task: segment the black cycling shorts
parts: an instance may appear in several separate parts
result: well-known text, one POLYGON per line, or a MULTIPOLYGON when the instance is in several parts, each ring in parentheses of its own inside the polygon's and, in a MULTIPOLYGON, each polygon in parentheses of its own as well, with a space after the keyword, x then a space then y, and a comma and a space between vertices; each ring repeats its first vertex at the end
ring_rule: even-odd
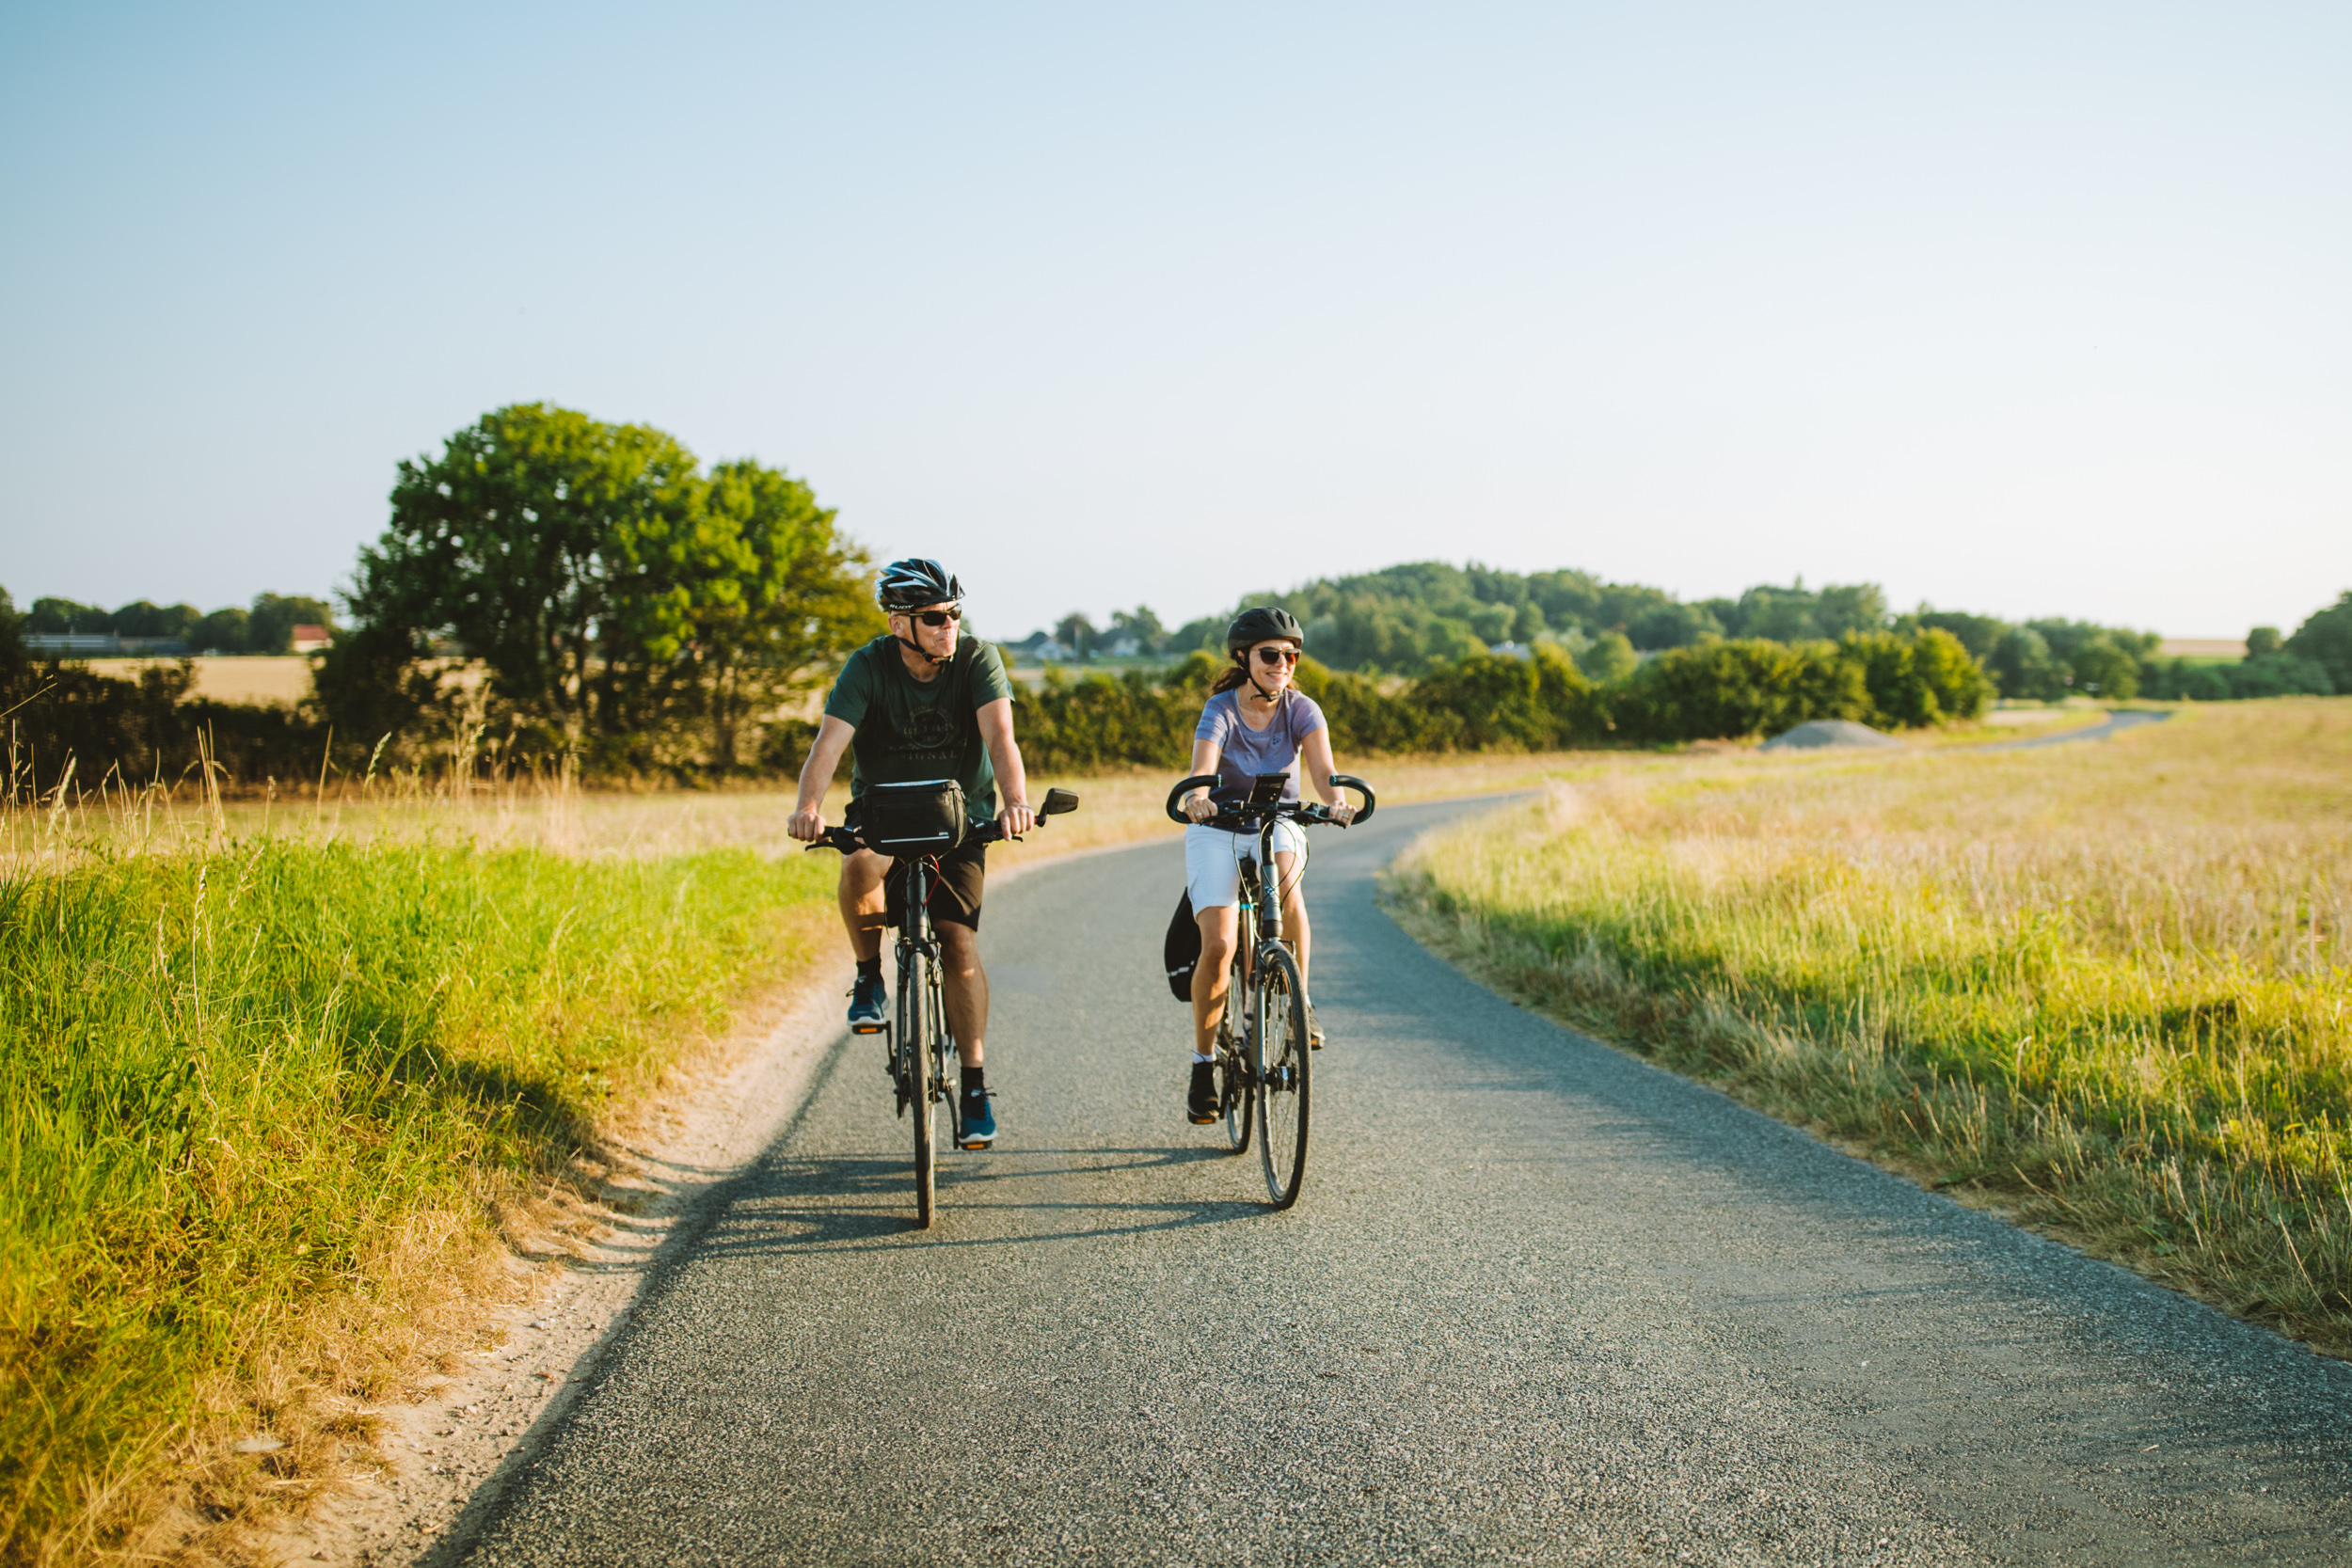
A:
MULTIPOLYGON (((985 873, 986 843, 970 842, 937 858, 937 867, 932 877, 929 907, 934 924, 954 924, 977 931, 979 920, 985 873)), ((894 859, 885 874, 887 916, 894 929, 903 916, 905 879, 898 874, 901 863, 894 859)))

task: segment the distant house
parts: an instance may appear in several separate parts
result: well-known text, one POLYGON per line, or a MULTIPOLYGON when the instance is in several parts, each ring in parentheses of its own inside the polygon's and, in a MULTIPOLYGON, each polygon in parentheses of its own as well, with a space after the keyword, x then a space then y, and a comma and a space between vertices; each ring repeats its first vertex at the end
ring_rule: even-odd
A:
POLYGON ((1032 652, 1041 662, 1058 662, 1073 657, 1072 650, 1053 638, 1049 637, 1034 645, 1032 652))
POLYGON ((1106 657, 1118 658, 1134 657, 1141 652, 1141 641, 1134 635, 1122 635, 1103 650, 1106 657))
POLYGON ((315 624, 298 624, 292 628, 292 650, 297 654, 306 654, 323 650, 331 645, 332 638, 328 628, 315 624))
POLYGON ((114 655, 122 651, 121 640, 112 634, 72 634, 27 633, 23 640, 28 652, 59 656, 114 655))
POLYGON ((1507 640, 1491 645, 1488 651, 1496 656, 1526 659, 1532 657, 1533 650, 1527 645, 1507 640))

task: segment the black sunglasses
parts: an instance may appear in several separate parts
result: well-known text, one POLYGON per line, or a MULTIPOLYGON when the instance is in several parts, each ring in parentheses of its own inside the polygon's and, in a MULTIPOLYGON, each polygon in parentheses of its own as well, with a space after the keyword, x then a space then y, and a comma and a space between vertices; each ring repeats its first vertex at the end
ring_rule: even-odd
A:
POLYGON ((954 624, 960 620, 961 612, 960 608, 951 608, 946 610, 930 610, 909 613, 925 626, 935 627, 954 624))
POLYGON ((1295 664, 1301 656, 1298 649, 1269 646, 1263 646, 1255 650, 1260 661, 1268 665, 1280 664, 1295 664))

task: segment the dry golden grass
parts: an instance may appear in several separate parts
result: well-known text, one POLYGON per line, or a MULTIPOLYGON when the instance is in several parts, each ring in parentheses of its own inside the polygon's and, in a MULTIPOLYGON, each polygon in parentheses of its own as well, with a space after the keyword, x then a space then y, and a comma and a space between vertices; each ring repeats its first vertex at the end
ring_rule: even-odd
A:
POLYGON ((1883 752, 1692 758, 1586 771, 1527 809, 1426 840, 1401 863, 1391 886, 1427 939, 1536 1005, 1913 1169, 2066 1228, 2081 1242, 2334 1349, 2352 1340, 2352 701, 2300 699, 2200 707, 2106 742, 2023 752, 1883 752))

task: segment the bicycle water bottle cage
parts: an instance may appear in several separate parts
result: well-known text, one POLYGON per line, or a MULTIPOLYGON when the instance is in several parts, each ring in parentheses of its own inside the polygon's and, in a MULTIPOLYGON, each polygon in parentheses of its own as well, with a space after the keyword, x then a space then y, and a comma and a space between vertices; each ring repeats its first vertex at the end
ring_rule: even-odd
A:
POLYGON ((961 844, 969 822, 963 792, 958 781, 944 779, 872 785, 858 799, 860 835, 872 848, 894 857, 938 855, 954 849, 961 844))

